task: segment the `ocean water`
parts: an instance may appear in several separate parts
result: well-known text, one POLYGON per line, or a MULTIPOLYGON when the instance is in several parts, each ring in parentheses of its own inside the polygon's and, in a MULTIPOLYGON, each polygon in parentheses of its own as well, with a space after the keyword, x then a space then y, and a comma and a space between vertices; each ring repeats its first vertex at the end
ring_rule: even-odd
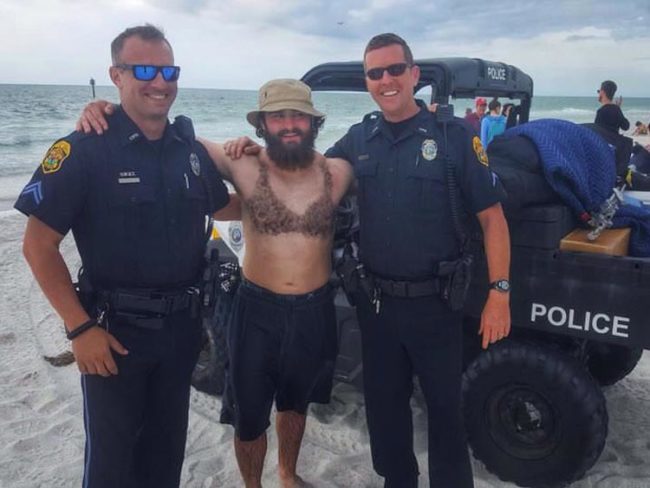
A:
MULTIPOLYGON (((32 173, 53 141, 71 132, 83 106, 92 99, 90 86, 16 85, 0 85, 0 177, 27 175, 32 173)), ((257 93, 251 90, 181 89, 170 115, 186 114, 192 118, 198 135, 220 142, 243 135, 254 136, 253 128, 245 121, 245 114, 257 106, 257 93)), ((316 147, 323 152, 344 133, 350 125, 360 120, 363 114, 377 109, 367 93, 334 93, 318 92, 314 94, 315 105, 328 116, 318 138, 316 147)), ((595 97, 547 97, 539 96, 533 98, 531 119, 558 118, 579 123, 592 122, 599 105, 595 97)), ((638 119, 647 124, 650 120, 650 98, 625 98, 622 108, 632 125, 638 119)), ((116 88, 107 86, 100 86, 95 88, 97 97, 114 101, 118 100, 116 88)), ((455 100, 455 114, 464 114, 465 108, 471 106, 472 100, 455 100)))

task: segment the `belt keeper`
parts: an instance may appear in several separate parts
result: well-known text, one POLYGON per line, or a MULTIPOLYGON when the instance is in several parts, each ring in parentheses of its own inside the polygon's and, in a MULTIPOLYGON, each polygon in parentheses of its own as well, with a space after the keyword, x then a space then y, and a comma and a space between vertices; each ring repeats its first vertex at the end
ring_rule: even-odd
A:
POLYGON ((68 340, 72 340, 91 328, 98 325, 98 321, 96 318, 92 318, 82 324, 78 327, 71 331, 66 331, 66 336, 68 340))

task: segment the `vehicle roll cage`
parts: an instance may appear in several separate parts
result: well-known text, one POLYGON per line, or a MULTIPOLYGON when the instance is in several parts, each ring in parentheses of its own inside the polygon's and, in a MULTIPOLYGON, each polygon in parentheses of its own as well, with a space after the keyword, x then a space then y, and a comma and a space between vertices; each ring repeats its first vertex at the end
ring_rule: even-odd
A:
MULTIPOLYGON (((468 99, 480 96, 491 97, 502 97, 520 101, 519 110, 519 123, 528 122, 533 92, 533 82, 531 77, 519 69, 511 65, 474 58, 451 57, 447 58, 423 59, 415 60, 421 71, 420 79, 415 89, 416 92, 426 86, 431 86, 431 103, 449 104, 451 99, 468 99)), ((359 61, 350 62, 332 62, 319 65, 311 69, 302 77, 302 81, 309 85, 314 91, 366 91, 363 63, 359 61)))

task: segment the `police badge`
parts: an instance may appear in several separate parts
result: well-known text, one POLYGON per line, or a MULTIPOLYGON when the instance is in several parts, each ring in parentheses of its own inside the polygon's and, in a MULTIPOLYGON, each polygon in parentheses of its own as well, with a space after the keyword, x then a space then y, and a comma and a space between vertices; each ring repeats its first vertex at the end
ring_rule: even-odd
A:
POLYGON ((201 170, 201 168, 198 156, 194 153, 192 152, 190 155, 189 160, 192 172, 197 176, 200 176, 201 170))
POLYGON ((438 149, 435 140, 431 139, 425 139, 422 144, 421 148, 421 152, 424 159, 428 161, 432 161, 436 158, 438 149))

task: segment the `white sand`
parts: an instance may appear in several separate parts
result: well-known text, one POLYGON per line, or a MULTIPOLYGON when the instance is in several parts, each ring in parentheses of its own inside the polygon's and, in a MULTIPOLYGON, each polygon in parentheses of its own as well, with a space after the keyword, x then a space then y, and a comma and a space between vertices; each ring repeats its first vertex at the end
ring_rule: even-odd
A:
MULTIPOLYGON (((25 219, 14 210, 0 212, 2 235, 0 242, 1 267, 0 298, 0 488, 65 488, 80 486, 84 439, 79 378, 75 365, 53 367, 43 360, 42 355, 55 355, 66 350, 67 345, 58 319, 45 301, 21 255, 21 240, 25 219)), ((348 385, 337 385, 330 405, 312 408, 299 461, 300 473, 318 487, 366 488, 382 486, 381 480, 372 472, 365 422, 362 396, 348 385)), ((572 485, 579 488, 638 488, 650 486, 650 353, 646 352, 639 365, 630 376, 606 391, 610 420, 610 434, 601 458, 584 479, 572 485)), ((228 488, 241 486, 232 448, 232 429, 217 423, 220 400, 193 391, 186 459, 182 479, 182 487, 228 488)), ((422 406, 416 401, 414 405, 417 456, 422 472, 420 486, 427 486, 425 416, 422 406)), ((277 487, 276 474, 277 445, 271 429, 271 434, 264 481, 266 487, 277 487)), ((514 487, 500 481, 475 461, 474 469, 477 488, 514 487)), ((63 249, 69 264, 75 269, 79 261, 70 238, 64 241, 63 249)))
MULTIPOLYGON (((630 135, 636 142, 644 146, 650 144, 650 135, 638 135, 632 136, 630 135)), ((631 135, 631 130, 630 133, 631 135)))

